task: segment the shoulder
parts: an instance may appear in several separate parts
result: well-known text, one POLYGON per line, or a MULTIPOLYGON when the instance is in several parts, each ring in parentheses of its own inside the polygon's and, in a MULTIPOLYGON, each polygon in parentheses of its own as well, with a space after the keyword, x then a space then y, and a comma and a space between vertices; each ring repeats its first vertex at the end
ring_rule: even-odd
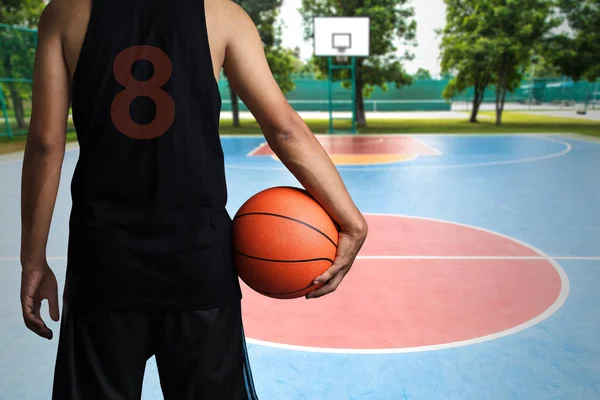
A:
POLYGON ((205 0, 205 6, 207 10, 234 13, 240 11, 244 11, 238 4, 233 1, 229 0, 205 0))
POLYGON ((71 27, 76 26, 83 20, 87 21, 91 12, 91 4, 92 0, 51 0, 40 16, 39 27, 40 34, 58 31, 65 34, 71 27))
POLYGON ((241 6, 230 0, 205 0, 205 5, 207 16, 207 18, 213 22, 216 20, 227 25, 230 28, 236 28, 247 23, 250 19, 247 13, 241 6))
POLYGON ((205 0, 205 4, 207 25, 211 39, 213 50, 222 49, 223 53, 223 57, 229 48, 235 43, 240 41, 240 39, 256 34, 256 28, 253 22, 245 10, 237 4, 230 0, 205 0))
POLYGON ((52 0, 44 9, 40 17, 39 24, 39 29, 40 35, 47 31, 55 28, 58 24, 59 20, 62 20, 61 13, 62 8, 63 10, 62 4, 65 0, 52 0))

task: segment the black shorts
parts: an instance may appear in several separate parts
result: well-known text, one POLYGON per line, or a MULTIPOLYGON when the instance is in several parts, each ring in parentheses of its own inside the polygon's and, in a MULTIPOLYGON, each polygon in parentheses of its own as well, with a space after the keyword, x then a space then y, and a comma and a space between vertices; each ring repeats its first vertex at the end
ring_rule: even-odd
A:
POLYGON ((141 398, 143 377, 147 360, 154 355, 156 359, 161 385, 165 400, 257 400, 245 345, 240 306, 200 311, 156 312, 114 312, 83 314, 73 314, 64 309, 54 379, 53 400, 137 400, 141 398))

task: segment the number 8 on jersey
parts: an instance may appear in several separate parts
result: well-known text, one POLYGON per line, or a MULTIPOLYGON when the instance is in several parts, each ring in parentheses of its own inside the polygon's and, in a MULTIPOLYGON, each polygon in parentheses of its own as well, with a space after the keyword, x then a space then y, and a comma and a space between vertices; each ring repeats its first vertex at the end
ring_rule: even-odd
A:
POLYGON ((168 93, 160 88, 168 82, 172 74, 172 66, 171 61, 166 53, 157 47, 144 45, 130 47, 123 51, 116 57, 113 68, 116 81, 126 88, 119 92, 112 103, 111 112, 112 120, 117 130, 128 137, 136 139, 151 139, 159 137, 168 131, 174 122, 175 114, 175 103, 168 93), (133 100, 143 96, 152 99, 156 107, 156 115, 153 121, 145 125, 137 124, 131 116, 130 109, 133 100), (132 67, 135 62, 140 60, 146 60, 152 63, 154 70, 154 75, 146 81, 138 81, 132 74, 132 67))

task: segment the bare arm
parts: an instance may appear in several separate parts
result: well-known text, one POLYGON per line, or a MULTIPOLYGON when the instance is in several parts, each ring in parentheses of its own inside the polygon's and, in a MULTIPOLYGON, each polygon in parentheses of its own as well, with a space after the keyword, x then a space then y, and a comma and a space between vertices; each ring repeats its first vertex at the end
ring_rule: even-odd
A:
POLYGON ((308 296, 317 297, 334 291, 350 268, 366 237, 367 225, 364 218, 353 202, 337 170, 326 152, 305 123, 289 104, 274 79, 267 63, 260 37, 253 23, 243 10, 232 4, 231 20, 235 21, 227 46, 224 66, 233 87, 256 118, 269 145, 283 163, 298 180, 316 199, 341 227, 338 256, 332 268, 325 274, 316 280, 320 283, 328 283, 323 287, 308 296))
POLYGON ((22 234, 21 261, 23 269, 21 298, 24 318, 27 326, 39 335, 51 339, 52 333, 45 325, 40 315, 40 304, 43 299, 49 300, 51 318, 57 322, 59 317, 57 287, 56 280, 46 261, 46 248, 52 216, 56 200, 65 148, 67 119, 69 106, 69 74, 63 56, 61 35, 59 29, 59 20, 55 8, 52 3, 44 12, 40 21, 38 50, 36 56, 34 72, 32 113, 24 160, 22 182, 22 234))

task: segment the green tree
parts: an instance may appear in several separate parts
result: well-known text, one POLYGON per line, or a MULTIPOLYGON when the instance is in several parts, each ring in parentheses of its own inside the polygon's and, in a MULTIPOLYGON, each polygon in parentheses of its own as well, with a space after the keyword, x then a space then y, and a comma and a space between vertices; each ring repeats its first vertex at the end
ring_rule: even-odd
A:
POLYGON ((296 73, 302 73, 305 67, 306 63, 302 61, 301 56, 301 51, 300 47, 296 46, 293 50, 288 50, 291 51, 291 55, 293 58, 293 72, 296 73))
MULTIPOLYGON (((294 85, 290 75, 294 70, 296 64, 293 50, 281 48, 281 28, 277 24, 277 20, 282 3, 282 0, 235 0, 248 14, 257 27, 264 47, 266 57, 271 70, 282 91, 285 93, 294 89, 294 85)), ((230 93, 233 117, 233 126, 240 127, 239 112, 239 100, 237 94, 230 85, 230 93)))
POLYGON ((444 80, 450 81, 453 77, 452 73, 447 71, 445 71, 441 73, 441 79, 444 80))
POLYGON ((564 32, 549 39, 546 44, 544 54, 559 70, 563 75, 570 76, 576 81, 585 78, 592 82, 600 77, 600 0, 558 0, 558 4, 562 13, 565 17, 570 32, 564 32))
POLYGON ((38 24, 40 15, 45 6, 44 0, 2 0, 0 3, 0 23, 10 25, 15 25, 32 28, 36 28, 38 24))
POLYGON ((240 0, 239 4, 244 8, 256 25, 265 49, 266 56, 271 70, 280 87, 284 93, 293 90, 294 86, 290 76, 293 71, 294 61, 294 50, 290 49, 283 49, 281 41, 281 27, 277 22, 280 10, 283 0, 240 0))
POLYGON ((446 17, 446 25, 442 30, 438 30, 438 34, 442 37, 440 46, 441 52, 441 61, 442 73, 452 77, 443 92, 443 98, 450 100, 472 86, 473 94, 470 122, 475 123, 486 90, 493 78, 493 71, 488 59, 489 54, 492 50, 492 44, 489 39, 477 35, 476 24, 469 21, 470 16, 476 15, 476 2, 471 0, 444 0, 447 8, 446 17))
POLYGON ((277 46, 272 46, 266 53, 266 57, 272 73, 282 92, 286 93, 293 90, 295 86, 291 77, 291 73, 295 72, 301 65, 301 63, 295 56, 292 50, 277 46))
POLYGON ((518 88, 523 78, 523 72, 530 63, 532 54, 541 43, 548 38, 552 30, 560 25, 560 20, 553 15, 554 0, 496 0, 491 2, 489 8, 484 8, 482 14, 483 18, 482 33, 493 38, 494 50, 491 55, 490 60, 494 67, 494 83, 496 87, 496 124, 501 125, 507 91, 511 92, 518 88))
POLYGON ((297 72, 304 74, 312 75, 317 79, 327 79, 327 74, 322 72, 319 68, 318 62, 319 60, 314 57, 303 63, 302 67, 297 72))
MULTIPOLYGON (((3 27, 0 31, 0 77, 15 79, 33 79, 33 68, 36 46, 37 32, 3 27)), ((0 4, 0 23, 21 28, 36 28, 41 14, 45 5, 42 0, 3 0, 0 4)), ((23 129, 27 126, 26 122, 24 101, 29 99, 31 95, 31 85, 10 81, 6 85, 9 96, 5 93, 5 98, 10 99, 14 110, 18 128, 23 129)), ((0 85, 3 91, 4 85, 0 85)))
POLYGON ((542 56, 534 56, 531 61, 532 65, 528 66, 524 75, 525 79, 540 78, 553 78, 558 77, 562 75, 561 71, 547 58, 542 56))
POLYGON ((419 68, 414 76, 415 79, 420 80, 431 80, 432 78, 431 74, 429 70, 424 68, 419 68))
POLYGON ((442 65, 447 69, 456 68, 459 74, 464 73, 470 77, 471 85, 481 85, 475 88, 476 96, 474 103, 483 99, 482 85, 494 84, 496 89, 496 124, 501 125, 507 91, 512 92, 518 87, 523 77, 523 73, 530 62, 531 55, 559 24, 560 20, 553 15, 554 0, 445 0, 448 10, 447 24, 443 32, 442 49, 444 53, 442 59, 446 57, 445 53, 459 47, 466 56, 475 51, 475 60, 460 60, 455 57, 448 57, 442 65), (474 49, 465 48, 466 43, 474 49))
MULTIPOLYGON (((414 9, 408 6, 409 0, 302 0, 301 12, 303 16, 306 38, 314 40, 313 23, 313 17, 334 16, 370 16, 371 29, 370 58, 360 57, 356 59, 356 87, 357 123, 359 127, 366 127, 364 97, 369 95, 376 86, 387 90, 387 82, 394 82, 398 88, 412 83, 412 77, 404 70, 403 61, 412 60, 415 56, 408 51, 401 53, 397 47, 398 43, 408 46, 416 46, 416 23, 412 18, 414 14, 414 9)), ((323 75, 327 76, 327 60, 323 58, 316 58, 314 64, 323 75)))

